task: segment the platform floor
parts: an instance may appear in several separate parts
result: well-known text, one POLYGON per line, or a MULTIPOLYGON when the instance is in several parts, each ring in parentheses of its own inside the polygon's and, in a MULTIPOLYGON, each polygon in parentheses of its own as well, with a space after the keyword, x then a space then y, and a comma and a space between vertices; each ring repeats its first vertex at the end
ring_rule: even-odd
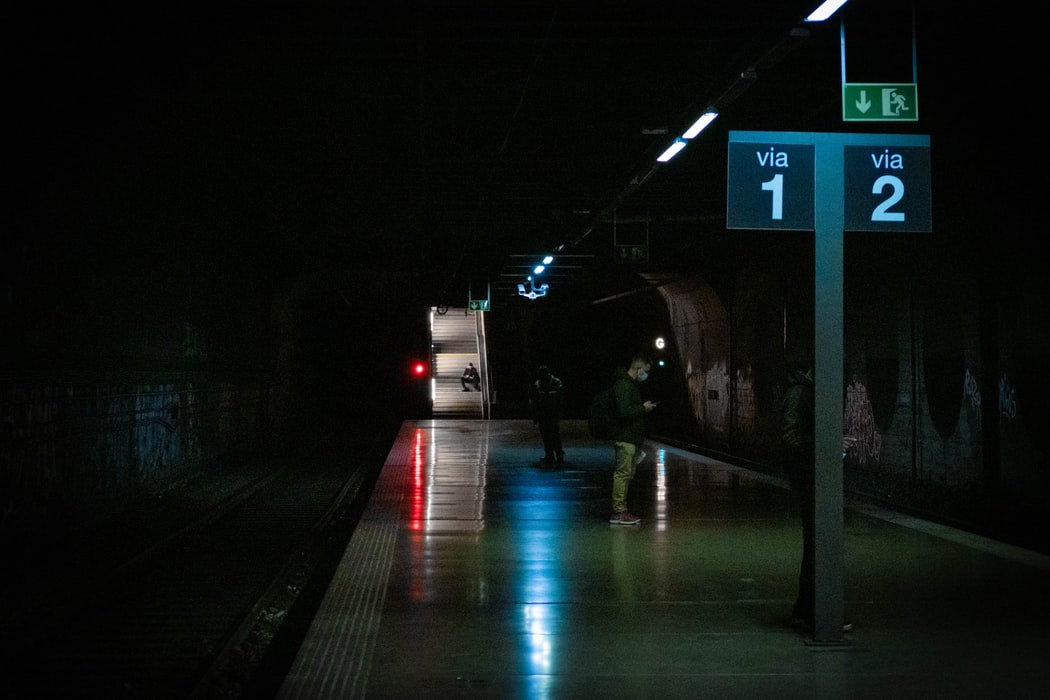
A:
POLYGON ((531 421, 445 420, 406 421, 317 614, 278 695, 283 698, 551 698, 748 698, 1050 698, 1050 557, 847 500, 844 518, 844 595, 846 616, 856 627, 837 645, 818 644, 787 622, 796 587, 802 535, 783 481, 656 443, 644 446, 649 455, 630 489, 629 506, 643 520, 637 527, 608 524, 612 447, 589 439, 583 421, 565 421, 566 465, 541 469, 539 438, 531 421))

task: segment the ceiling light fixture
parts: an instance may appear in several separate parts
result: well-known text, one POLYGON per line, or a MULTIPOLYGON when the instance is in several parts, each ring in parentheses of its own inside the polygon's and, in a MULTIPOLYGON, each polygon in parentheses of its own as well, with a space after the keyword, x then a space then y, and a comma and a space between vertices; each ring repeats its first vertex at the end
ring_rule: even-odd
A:
POLYGON ((528 290, 524 284, 520 283, 517 286, 518 290, 518 294, 532 300, 545 296, 550 286, 545 283, 537 287, 532 276, 528 276, 527 280, 529 284, 528 290))
POLYGON ((830 17, 848 1, 846 0, 826 0, 805 18, 805 22, 821 22, 826 20, 830 17))
POLYGON ((668 148, 656 159, 658 162, 665 163, 672 159, 672 158, 686 146, 687 141, 678 137, 673 144, 668 148))
POLYGON ((717 118, 718 114, 716 110, 709 108, 682 136, 683 139, 689 140, 694 138, 717 118))

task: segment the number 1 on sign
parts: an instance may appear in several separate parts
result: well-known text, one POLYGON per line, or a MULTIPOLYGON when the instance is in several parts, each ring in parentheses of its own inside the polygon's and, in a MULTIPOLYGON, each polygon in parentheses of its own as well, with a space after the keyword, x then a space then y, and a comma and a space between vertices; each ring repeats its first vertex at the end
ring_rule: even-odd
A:
POLYGON ((772 179, 762 183, 762 191, 772 191, 772 220, 782 220, 783 216, 783 173, 777 173, 772 179))

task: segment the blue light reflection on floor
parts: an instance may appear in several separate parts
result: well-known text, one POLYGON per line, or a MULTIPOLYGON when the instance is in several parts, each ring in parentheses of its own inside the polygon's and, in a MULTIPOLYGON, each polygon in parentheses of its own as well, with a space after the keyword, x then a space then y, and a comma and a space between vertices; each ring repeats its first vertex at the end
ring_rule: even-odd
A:
POLYGON ((508 516, 523 522, 536 522, 536 527, 522 527, 513 539, 516 550, 513 555, 520 563, 523 573, 519 586, 525 647, 522 651, 530 698, 550 698, 554 660, 557 656, 556 637, 552 628, 557 605, 564 601, 567 571, 559 548, 563 541, 559 531, 549 528, 549 521, 566 519, 572 516, 570 503, 560 494, 564 489, 563 485, 548 482, 544 473, 537 473, 537 478, 543 480, 531 484, 528 494, 508 516))

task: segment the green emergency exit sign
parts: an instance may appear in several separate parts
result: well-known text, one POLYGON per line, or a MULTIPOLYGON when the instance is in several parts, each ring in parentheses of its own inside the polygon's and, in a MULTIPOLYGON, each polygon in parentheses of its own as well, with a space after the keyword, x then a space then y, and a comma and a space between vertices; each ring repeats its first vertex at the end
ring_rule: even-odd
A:
POLYGON ((917 86, 915 83, 876 84, 866 83, 844 83, 843 88, 843 121, 906 121, 913 122, 918 121, 917 86))

